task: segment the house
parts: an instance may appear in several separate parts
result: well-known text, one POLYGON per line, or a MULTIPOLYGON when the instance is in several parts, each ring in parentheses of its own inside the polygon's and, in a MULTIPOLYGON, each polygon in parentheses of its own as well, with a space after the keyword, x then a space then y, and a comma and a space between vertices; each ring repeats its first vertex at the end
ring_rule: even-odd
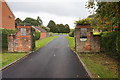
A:
POLYGON ((15 17, 7 3, 3 0, 0 0, 0 28, 9 29, 15 30, 15 17), (1 5, 2 5, 2 6, 1 7, 1 5))
POLYGON ((40 39, 46 38, 48 34, 46 30, 40 27, 36 26, 32 26, 35 30, 40 32, 40 39))

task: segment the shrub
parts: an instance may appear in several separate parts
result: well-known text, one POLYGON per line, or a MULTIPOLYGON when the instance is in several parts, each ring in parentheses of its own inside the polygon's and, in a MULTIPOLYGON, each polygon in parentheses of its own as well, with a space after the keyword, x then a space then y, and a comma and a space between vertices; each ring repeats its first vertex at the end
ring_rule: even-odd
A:
POLYGON ((106 32, 108 33, 103 33, 102 36, 101 43, 101 47, 102 47, 104 51, 109 52, 113 55, 119 55, 120 57, 120 32, 106 32))
POLYGON ((14 30, 2 29, 0 29, 1 34, 0 32, 0 34, 2 39, 1 38, 0 44, 1 42, 0 46, 3 50, 8 48, 8 35, 11 34, 15 34, 16 31, 14 30))
POLYGON ((90 20, 92 19, 89 18, 85 18, 87 19, 84 19, 76 21, 75 22, 76 25, 89 24, 90 24, 90 20))
POLYGON ((70 38, 71 37, 74 37, 74 31, 75 33, 74 29, 73 31, 69 33, 70 38))
POLYGON ((116 47, 117 51, 119 54, 120 56, 120 32, 118 32, 117 37, 116 45, 118 45, 116 47))
POLYGON ((40 38, 40 32, 36 31, 32 34, 34 35, 34 40, 39 40, 40 38))

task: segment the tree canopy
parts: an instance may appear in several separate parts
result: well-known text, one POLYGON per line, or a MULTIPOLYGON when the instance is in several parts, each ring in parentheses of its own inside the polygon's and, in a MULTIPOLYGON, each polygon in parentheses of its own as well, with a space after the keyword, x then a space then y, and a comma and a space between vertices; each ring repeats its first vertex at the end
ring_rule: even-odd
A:
POLYGON ((21 24, 22 22, 23 21, 19 18, 16 18, 15 23, 16 27, 18 25, 16 24, 21 24))
MULTIPOLYGON (((120 2, 97 2, 96 6, 98 7, 96 10, 95 18, 97 22, 100 22, 96 25, 98 25, 98 27, 103 28, 112 28, 110 27, 114 28, 118 27, 116 28, 120 29, 120 2)), ((89 8, 94 8, 95 5, 94 0, 92 1, 94 2, 89 2, 88 7, 89 8)))
POLYGON ((90 24, 90 18, 85 18, 87 19, 84 19, 76 21, 75 22, 76 25, 86 24, 90 24))
POLYGON ((48 27, 50 28, 50 32, 57 33, 69 33, 70 32, 70 28, 68 24, 65 25, 61 24, 57 24, 52 20, 50 20, 47 26, 48 27))
POLYGON ((43 23, 39 16, 38 15, 37 19, 31 18, 30 17, 24 18, 26 19, 22 21, 20 18, 17 18, 15 21, 16 25, 19 24, 30 24, 32 26, 42 26, 43 23))

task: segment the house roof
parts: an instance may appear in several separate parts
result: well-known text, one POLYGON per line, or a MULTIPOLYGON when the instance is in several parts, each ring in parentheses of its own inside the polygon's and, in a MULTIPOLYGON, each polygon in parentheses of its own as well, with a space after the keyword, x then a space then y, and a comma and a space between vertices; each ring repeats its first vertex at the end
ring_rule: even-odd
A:
POLYGON ((40 27, 36 26, 32 26, 33 28, 40 32, 48 32, 46 30, 40 27))

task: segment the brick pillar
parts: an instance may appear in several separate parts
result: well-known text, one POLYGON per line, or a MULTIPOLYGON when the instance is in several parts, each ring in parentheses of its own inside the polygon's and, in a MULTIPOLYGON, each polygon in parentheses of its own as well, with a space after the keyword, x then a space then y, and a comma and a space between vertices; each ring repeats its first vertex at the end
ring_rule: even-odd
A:
POLYGON ((14 52, 14 41, 15 35, 9 35, 8 38, 8 52, 14 52))
POLYGON ((95 35, 93 36, 94 40, 94 52, 100 52, 100 48, 101 50, 100 45, 101 39, 100 35, 95 35))

